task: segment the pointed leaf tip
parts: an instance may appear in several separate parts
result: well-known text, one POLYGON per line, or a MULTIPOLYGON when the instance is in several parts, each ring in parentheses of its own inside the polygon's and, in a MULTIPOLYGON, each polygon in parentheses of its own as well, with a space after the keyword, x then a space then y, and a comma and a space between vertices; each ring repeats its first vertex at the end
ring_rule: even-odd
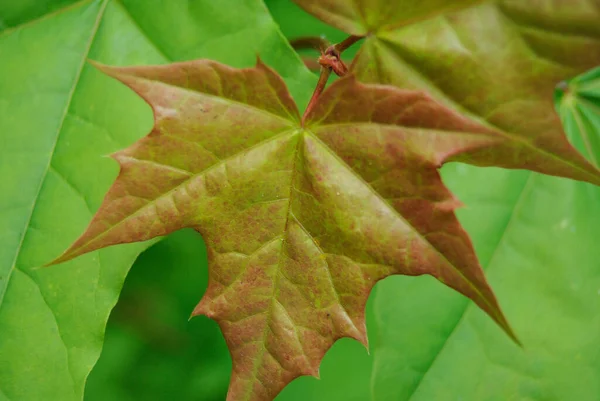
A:
POLYGON ((87 62, 92 66, 101 72, 106 74, 107 75, 112 76, 112 72, 114 71, 114 67, 111 67, 111 66, 92 59, 86 59, 87 62))

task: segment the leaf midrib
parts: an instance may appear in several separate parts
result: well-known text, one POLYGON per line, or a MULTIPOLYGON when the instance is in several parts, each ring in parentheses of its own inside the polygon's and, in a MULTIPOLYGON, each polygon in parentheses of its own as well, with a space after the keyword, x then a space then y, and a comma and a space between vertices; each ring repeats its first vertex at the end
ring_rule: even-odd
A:
MULTIPOLYGON (((63 110, 55 136, 54 142, 51 146, 48 162, 43 172, 39 183, 23 230, 16 249, 14 257, 6 277, 4 288, 0 288, 0 310, 2 309, 10 281, 20 256, 22 248, 30 228, 32 218, 36 208, 38 200, 48 173, 50 171, 56 148, 67 116, 84 68, 86 60, 98 31, 105 10, 109 0, 101 0, 102 2, 99 7, 97 16, 91 31, 79 65, 77 70, 63 110)), ((75 379, 69 358, 69 351, 63 337, 58 320, 54 311, 42 295, 45 304, 55 320, 58 334, 65 348, 67 364, 67 368, 73 387, 75 384, 75 379)), ((57 15, 61 13, 84 4, 89 0, 86 0, 70 5, 54 12, 50 16, 57 15)), ((22 272, 27 276, 37 285, 40 286, 28 273, 22 272)), ((29 24, 22 24, 9 32, 13 32, 18 29, 29 24)), ((44 16, 30 22, 36 22, 43 19, 48 16, 44 16)), ((93 0, 89 3, 93 4, 93 0)))
MULTIPOLYGON (((222 102, 230 103, 259 113, 285 122, 289 124, 299 124, 299 116, 297 107, 293 110, 288 110, 286 106, 282 103, 280 98, 275 94, 278 101, 287 114, 288 116, 286 117, 247 103, 226 97, 222 97, 217 95, 204 92, 181 86, 169 84, 164 82, 154 80, 147 78, 131 75, 126 72, 122 73, 118 72, 116 75, 125 75, 134 79, 147 82, 154 85, 163 85, 171 88, 175 88, 180 91, 189 93, 191 95, 199 95, 222 102)), ((186 63, 186 62, 173 63, 173 64, 186 63)))
MULTIPOLYGON (((292 205, 292 198, 294 190, 294 183, 297 172, 297 159, 300 147, 303 141, 302 133, 298 133, 299 136, 292 155, 293 159, 292 171, 290 181, 290 190, 287 198, 288 206, 286 211, 284 227, 281 238, 281 241, 277 264, 271 297, 271 301, 268 308, 265 312, 266 316, 265 326, 262 333, 260 357, 255 358, 252 372, 252 376, 256 378, 258 371, 264 359, 265 353, 271 353, 266 347, 267 336, 269 331, 275 302, 279 302, 276 298, 278 291, 279 283, 281 275, 281 263, 285 252, 285 248, 287 239, 286 236, 289 224, 292 205)), ((253 387, 250 385, 244 395, 245 400, 251 399, 253 387)), ((299 343, 300 342, 298 334, 294 324, 294 330, 299 343)))
MULTIPOLYGON (((90 51, 109 0, 102 0, 86 46, 71 87, 56 131, 55 138, 51 147, 48 161, 36 190, 28 216, 12 262, 5 281, 6 285, 0 294, 0 309, 2 308, 4 300, 12 274, 16 266, 32 220, 43 185, 51 166, 55 151, 69 111, 85 65, 87 57, 90 51)), ((86 2, 93 3, 94 0, 85 0, 54 11, 51 16, 67 11, 76 6, 80 6, 86 2)), ((34 20, 29 22, 31 23, 44 19, 46 15, 34 20)), ((14 28, 16 29, 29 24, 27 23, 14 28)))

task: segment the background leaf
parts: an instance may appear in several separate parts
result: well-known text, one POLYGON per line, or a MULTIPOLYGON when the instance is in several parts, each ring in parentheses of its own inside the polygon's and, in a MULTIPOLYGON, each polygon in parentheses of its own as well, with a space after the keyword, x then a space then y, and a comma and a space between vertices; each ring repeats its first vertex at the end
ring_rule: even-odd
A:
POLYGON ((188 5, 186 1, 86 0, 80 2, 0 2, 0 17, 8 27, 0 31, 0 165, 0 193, 9 194, 0 198, 0 351, 0 397, 12 400, 76 400, 82 397, 85 379, 99 354, 108 313, 116 301, 127 270, 146 243, 98 252, 61 266, 38 270, 34 269, 56 256, 84 227, 117 173, 116 163, 101 157, 127 145, 148 132, 152 123, 150 109, 130 91, 102 75, 85 62, 87 58, 114 65, 148 64, 203 57, 211 58, 239 67, 253 65, 258 53, 282 74, 299 102, 306 103, 316 80, 303 66, 284 39, 261 2, 250 0, 213 3, 205 2, 188 5))
MULTIPOLYGON (((380 284, 375 302, 375 319, 379 334, 374 343, 373 395, 375 400, 548 400, 597 400, 600 396, 600 386, 595 378, 600 372, 597 342, 600 331, 600 252, 596 244, 600 231, 600 189, 591 185, 527 172, 474 168, 459 164, 444 167, 444 180, 467 206, 457 214, 470 233, 488 277, 525 348, 518 349, 487 320, 481 312, 452 292, 439 288, 431 279, 395 277, 380 284)), ((557 96, 559 110, 569 136, 581 152, 586 152, 585 138, 597 137, 600 114, 589 109, 598 105, 590 103, 600 92, 596 90, 599 80, 589 73, 573 80, 569 96, 557 96), (586 99, 581 103, 577 88, 581 80, 586 99), (583 109, 587 120, 578 125, 583 109)), ((597 148, 591 148, 597 158, 597 148)))
POLYGON ((526 3, 510 0, 487 2, 456 0, 452 2, 401 0, 395 2, 351 0, 294 0, 302 7, 327 22, 351 34, 365 35, 364 42, 350 69, 363 81, 425 90, 438 100, 471 118, 497 128, 506 141, 489 152, 478 150, 453 159, 480 166, 499 166, 513 169, 524 168, 549 174, 597 183, 597 170, 578 154, 567 141, 555 115, 551 113, 551 94, 555 82, 583 72, 600 62, 600 44, 598 23, 599 9, 586 0, 578 0, 567 3, 550 0, 538 0, 526 3), (395 9, 393 5, 402 5, 402 9, 395 9), (432 7, 424 12, 423 5, 432 7))
POLYGON ((600 66, 567 82, 559 84, 555 93, 555 99, 556 107, 571 142, 575 143, 584 155, 597 166, 599 165, 600 145, 600 103, 600 66))

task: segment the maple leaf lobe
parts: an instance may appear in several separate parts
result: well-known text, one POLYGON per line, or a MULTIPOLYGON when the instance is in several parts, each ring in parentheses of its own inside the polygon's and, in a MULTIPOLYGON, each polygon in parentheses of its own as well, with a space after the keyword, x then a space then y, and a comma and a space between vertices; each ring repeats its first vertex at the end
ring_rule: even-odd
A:
MULTIPOLYGON (((239 70, 208 60, 201 60, 193 62, 171 64, 167 69, 163 66, 147 67, 110 67, 94 62, 97 68, 127 85, 143 98, 153 109, 155 125, 149 135, 126 149, 111 155, 121 166, 119 176, 85 234, 62 255, 51 263, 59 263, 95 249, 119 243, 145 240, 166 234, 184 226, 185 216, 171 205, 173 199, 184 203, 188 197, 184 192, 191 189, 181 185, 197 174, 219 164, 220 160, 250 148, 284 131, 292 130, 299 119, 297 108, 281 79, 259 60, 256 68, 239 70), (229 130, 234 134, 227 138, 221 135, 221 130, 229 130), (197 125, 196 115, 203 116, 201 127, 197 125), (151 184, 137 177, 153 177, 151 184), (255 91, 247 92, 244 85, 252 85, 255 91), (116 222, 124 228, 115 231, 116 222), (164 198, 163 194, 169 194, 172 198, 164 198), (112 231, 120 235, 111 236, 112 231)), ((210 192, 213 182, 207 180, 205 189, 210 192)))

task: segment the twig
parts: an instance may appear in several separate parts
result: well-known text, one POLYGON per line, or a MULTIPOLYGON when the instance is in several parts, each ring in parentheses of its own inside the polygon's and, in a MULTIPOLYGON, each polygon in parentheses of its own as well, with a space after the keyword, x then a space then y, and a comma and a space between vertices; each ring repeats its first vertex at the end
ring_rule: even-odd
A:
POLYGON ((330 45, 328 41, 322 37, 300 37, 290 41, 291 46, 296 50, 301 49, 314 49, 320 52, 324 52, 330 45))
MULTIPOLYGON (((347 49, 363 37, 353 35, 338 44, 328 46, 325 50, 321 50, 321 55, 318 60, 321 67, 319 80, 302 118, 301 123, 303 127, 307 117, 315 107, 321 94, 325 88, 329 77, 332 71, 339 76, 345 76, 349 70, 341 58, 341 53, 347 49)), ((323 38, 318 41, 314 38, 299 38, 292 42, 295 49, 309 44, 314 47, 315 44, 322 47, 325 42, 323 38)))
POLYGON ((318 100, 326 85, 332 70, 331 68, 325 67, 321 67, 320 76, 316 87, 306 109, 302 117, 302 126, 304 126, 305 120, 316 104, 318 100))
POLYGON ((364 37, 362 36, 358 36, 352 35, 338 44, 334 45, 335 49, 341 54, 342 52, 346 50, 361 39, 364 37))

